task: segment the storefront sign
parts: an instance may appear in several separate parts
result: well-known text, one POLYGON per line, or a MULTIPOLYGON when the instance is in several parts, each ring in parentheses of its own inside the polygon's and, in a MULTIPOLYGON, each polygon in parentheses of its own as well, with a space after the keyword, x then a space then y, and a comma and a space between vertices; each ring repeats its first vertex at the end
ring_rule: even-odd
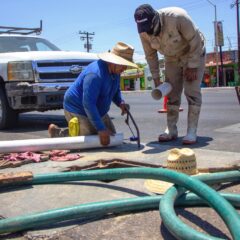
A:
POLYGON ((224 42, 223 29, 222 22, 218 21, 216 22, 215 23, 215 45, 218 46, 224 46, 224 42))

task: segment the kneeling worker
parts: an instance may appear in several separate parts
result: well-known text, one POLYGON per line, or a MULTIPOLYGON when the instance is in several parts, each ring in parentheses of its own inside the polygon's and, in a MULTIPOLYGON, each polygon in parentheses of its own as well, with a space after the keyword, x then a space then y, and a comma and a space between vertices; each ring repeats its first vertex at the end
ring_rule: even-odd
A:
MULTIPOLYGON (((122 115, 126 113, 126 109, 127 105, 122 98, 120 88, 120 74, 129 67, 138 68, 138 66, 132 60, 134 51, 133 47, 119 41, 110 52, 98 54, 99 59, 88 65, 71 86, 65 93, 63 106, 66 120, 69 122, 73 117, 77 117, 80 125, 80 130, 79 135, 85 136, 98 134, 102 145, 107 146, 110 142, 110 136, 117 132, 108 114, 112 101, 121 109, 122 115)), ((67 135, 65 130, 62 130, 52 123, 48 130, 51 137, 59 137, 67 135)))

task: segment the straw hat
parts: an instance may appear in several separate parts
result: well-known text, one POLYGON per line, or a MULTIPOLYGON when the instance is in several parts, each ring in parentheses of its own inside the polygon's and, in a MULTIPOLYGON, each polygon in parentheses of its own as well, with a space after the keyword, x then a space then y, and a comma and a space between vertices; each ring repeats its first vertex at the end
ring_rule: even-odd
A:
MULTIPOLYGON (((175 148, 171 150, 170 151, 170 152, 167 159, 167 167, 168 169, 187 174, 188 175, 195 175, 200 174, 197 169, 197 165, 196 158, 195 154, 193 150, 188 148, 183 148, 181 149, 175 148)), ((144 186, 151 192, 162 194, 163 194, 174 184, 172 183, 171 183, 159 180, 152 180, 150 179, 145 181, 144 186)))
POLYGON ((134 48, 131 46, 122 42, 118 42, 113 48, 111 51, 112 52, 107 52, 98 54, 98 57, 104 61, 119 65, 129 66, 131 67, 138 68, 138 66, 134 63, 133 62, 133 56, 134 48))

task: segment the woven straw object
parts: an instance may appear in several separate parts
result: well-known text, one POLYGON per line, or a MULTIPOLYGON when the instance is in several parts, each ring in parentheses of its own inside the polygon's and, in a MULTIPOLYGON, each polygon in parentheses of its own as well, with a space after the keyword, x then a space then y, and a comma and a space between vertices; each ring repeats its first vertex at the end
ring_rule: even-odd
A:
MULTIPOLYGON (((196 157, 194 151, 191 149, 187 148, 177 149, 179 148, 175 148, 171 150, 170 151, 170 152, 167 159, 167 167, 168 169, 187 174, 188 175, 195 175, 199 174, 197 167, 196 157)), ((155 180, 149 179, 144 182, 144 186, 151 192, 160 194, 164 194, 173 184, 171 183, 159 180, 155 180)))
POLYGON ((198 173, 197 166, 196 158, 195 154, 193 150, 188 148, 178 149, 179 148, 175 148, 170 151, 167 161, 167 167, 168 169, 184 173, 188 175, 194 175, 198 173))

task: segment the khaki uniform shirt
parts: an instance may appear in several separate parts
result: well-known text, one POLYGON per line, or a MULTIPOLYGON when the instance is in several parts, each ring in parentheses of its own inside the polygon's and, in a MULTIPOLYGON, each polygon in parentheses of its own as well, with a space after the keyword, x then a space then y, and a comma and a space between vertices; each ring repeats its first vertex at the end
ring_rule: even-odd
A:
POLYGON ((201 62, 199 57, 205 54, 205 49, 204 38, 202 34, 196 27, 189 16, 186 11, 180 8, 174 7, 171 7, 158 10, 160 15, 161 27, 161 33, 157 36, 149 35, 146 33, 141 33, 140 36, 144 50, 147 62, 148 62, 153 79, 159 78, 159 65, 157 52, 161 53, 165 58, 166 62, 178 61, 180 66, 185 66, 191 68, 198 68, 201 62))

